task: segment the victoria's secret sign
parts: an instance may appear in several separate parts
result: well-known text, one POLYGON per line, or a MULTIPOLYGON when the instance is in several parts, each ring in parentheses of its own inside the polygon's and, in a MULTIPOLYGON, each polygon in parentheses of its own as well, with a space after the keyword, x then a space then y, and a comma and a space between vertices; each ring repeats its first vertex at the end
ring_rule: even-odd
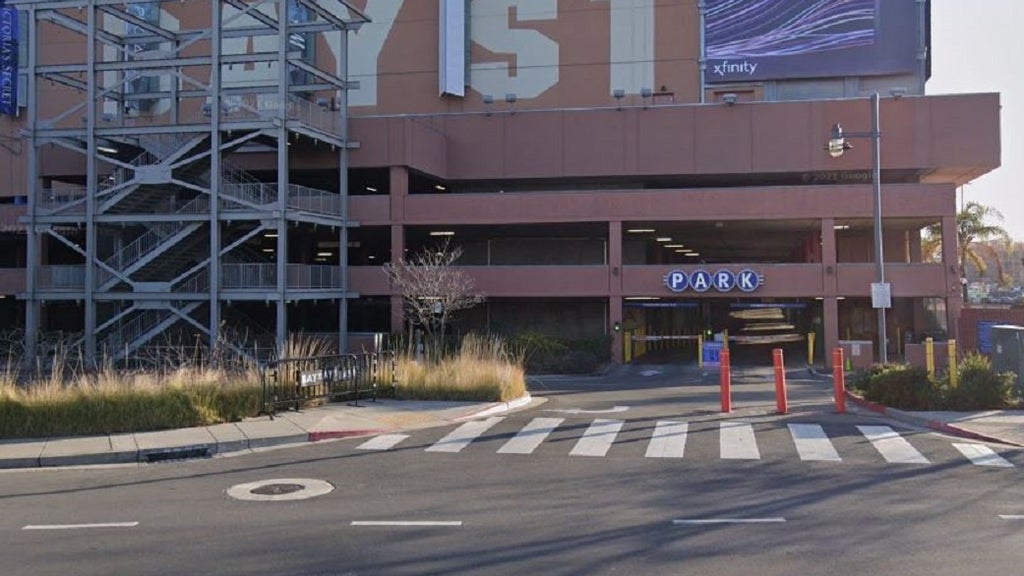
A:
MULTIPOLYGON (((19 38, 18 21, 18 12, 14 7, 0 6, 0 110, 0 114, 15 115, 17 110, 18 42, 19 38)), ((0 0, 0 5, 4 2, 0 0)))

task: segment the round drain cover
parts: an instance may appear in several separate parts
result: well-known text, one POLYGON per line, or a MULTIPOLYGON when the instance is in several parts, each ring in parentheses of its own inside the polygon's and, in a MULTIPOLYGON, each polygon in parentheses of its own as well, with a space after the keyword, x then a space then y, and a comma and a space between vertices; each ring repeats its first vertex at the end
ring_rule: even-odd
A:
POLYGON ((304 489, 305 487, 300 484, 266 484, 268 485, 263 485, 250 491, 251 493, 261 495, 280 495, 293 493, 304 489))
POLYGON ((272 479, 235 485, 227 490, 228 496, 237 500, 258 501, 284 501, 299 500, 311 498, 329 493, 334 489, 333 485, 323 480, 311 479, 272 479))

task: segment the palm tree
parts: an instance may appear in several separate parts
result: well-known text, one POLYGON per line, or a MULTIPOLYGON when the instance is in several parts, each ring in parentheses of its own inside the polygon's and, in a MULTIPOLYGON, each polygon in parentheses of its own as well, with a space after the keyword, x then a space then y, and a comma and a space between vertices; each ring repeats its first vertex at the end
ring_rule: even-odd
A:
MULTIPOLYGON (((1010 279, 1004 272, 1001 259, 998 254, 987 241, 994 240, 1009 242, 1010 237, 1006 230, 997 224, 990 224, 989 220, 1000 222, 1004 217, 997 209, 972 201, 966 203, 957 216, 958 263, 962 275, 966 278, 966 264, 971 263, 981 277, 987 273, 986 257, 995 263, 997 270, 996 282, 1001 286, 1009 285, 1010 279)), ((926 235, 922 243, 923 251, 934 258, 941 254, 941 223, 937 223, 925 228, 926 235)), ((966 284, 964 290, 964 299, 966 303, 966 284)))

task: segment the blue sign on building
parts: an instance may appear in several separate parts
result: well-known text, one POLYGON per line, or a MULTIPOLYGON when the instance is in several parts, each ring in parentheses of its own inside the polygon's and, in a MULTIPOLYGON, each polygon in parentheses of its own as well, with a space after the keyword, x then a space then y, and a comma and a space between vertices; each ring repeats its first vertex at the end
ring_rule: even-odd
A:
POLYGON ((748 269, 743 269, 737 273, 723 269, 713 273, 703 269, 698 269, 689 274, 681 270, 672 270, 662 278, 667 288, 673 292, 679 293, 690 289, 699 293, 705 293, 712 289, 724 293, 738 289, 744 292, 753 292, 762 284, 762 277, 755 271, 748 269))
POLYGON ((19 18, 17 9, 13 7, 3 6, 4 2, 0 0, 0 114, 15 116, 18 111, 18 75, 19 53, 19 18))

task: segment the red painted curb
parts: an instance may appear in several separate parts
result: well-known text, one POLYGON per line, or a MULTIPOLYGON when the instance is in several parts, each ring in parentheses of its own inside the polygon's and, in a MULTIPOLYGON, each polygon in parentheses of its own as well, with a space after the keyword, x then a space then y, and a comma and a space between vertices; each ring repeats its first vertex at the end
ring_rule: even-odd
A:
POLYGON ((324 440, 374 435, 388 431, 385 429, 366 429, 364 430, 352 430, 334 431, 312 432, 308 433, 308 441, 315 442, 324 440))
MULTIPOLYGON (((998 443, 1021 447, 1024 445, 1013 441, 964 429, 941 421, 927 420, 911 416, 909 419, 916 420, 915 425, 922 425, 930 429, 956 436, 982 441, 998 443)), ((895 414, 886 406, 869 401, 847 390, 846 395, 849 400, 862 407, 871 411, 899 420, 900 416, 895 414)))

